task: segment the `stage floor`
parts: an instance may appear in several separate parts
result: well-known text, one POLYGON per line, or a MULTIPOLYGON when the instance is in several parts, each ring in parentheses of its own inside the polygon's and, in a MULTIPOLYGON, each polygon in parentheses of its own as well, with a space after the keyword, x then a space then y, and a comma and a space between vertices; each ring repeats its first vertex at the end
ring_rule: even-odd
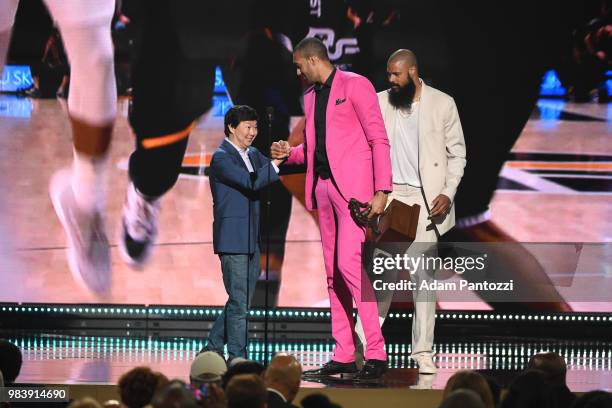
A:
MULTIPOLYGON (((72 155, 70 132, 63 101, 37 100, 0 95, 0 272, 0 299, 5 302, 162 304, 221 305, 227 300, 221 278, 219 262, 212 249, 212 202, 208 179, 204 174, 211 154, 223 138, 222 117, 205 117, 191 136, 183 166, 184 173, 176 185, 163 199, 157 248, 150 263, 143 271, 133 271, 120 260, 116 244, 127 181, 126 163, 135 143, 126 118, 127 100, 121 100, 110 160, 108 207, 108 234, 112 246, 113 286, 110 298, 100 299, 81 289, 71 277, 65 257, 65 237, 48 198, 49 179, 55 170, 70 164, 72 155)), ((519 242, 612 242, 612 147, 611 138, 612 105, 588 104, 579 105, 560 101, 540 101, 502 171, 499 186, 491 206, 492 220, 519 242)), ((288 232, 278 305, 285 307, 328 307, 328 299, 318 227, 312 215, 294 198, 288 232)), ((475 295, 473 299, 458 306, 441 302, 439 309, 491 309, 475 295)), ((577 311, 610 311, 610 303, 571 305, 577 311)))
MULTIPOLYGON (((512 379, 520 372, 534 353, 552 350, 564 356, 568 365, 567 384, 573 392, 584 392, 597 389, 612 391, 612 343, 601 341, 566 341, 555 339, 489 338, 438 338, 435 345, 436 359, 439 370, 436 375, 419 375, 415 365, 409 358, 409 352, 406 339, 390 339, 387 344, 390 369, 381 384, 367 386, 381 388, 430 389, 438 390, 443 389, 449 377, 458 370, 466 369, 475 370, 491 377, 502 387, 507 387, 512 379)), ((201 338, 144 338, 69 336, 45 334, 13 335, 8 334, 3 336, 19 346, 23 353, 23 366, 17 382, 40 384, 116 384, 121 375, 136 366, 148 366, 163 373, 170 378, 177 378, 187 381, 191 361, 204 344, 201 338)), ((296 356, 306 370, 327 362, 331 355, 332 342, 326 340, 316 341, 299 341, 270 343, 270 348, 273 352, 286 351, 296 356)), ((329 379, 322 382, 302 381, 302 388, 364 388, 340 379, 329 379)), ((249 357, 262 362, 263 343, 251 341, 249 357)))

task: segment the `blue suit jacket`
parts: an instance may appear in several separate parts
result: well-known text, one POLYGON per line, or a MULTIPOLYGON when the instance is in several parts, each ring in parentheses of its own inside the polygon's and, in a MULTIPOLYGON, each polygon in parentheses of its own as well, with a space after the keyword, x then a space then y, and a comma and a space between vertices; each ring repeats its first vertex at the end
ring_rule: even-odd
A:
POLYGON ((238 151, 225 139, 212 156, 209 174, 209 178, 213 199, 214 220, 213 225, 213 245, 215 253, 252 254, 255 250, 259 243, 260 190, 267 185, 280 179, 269 159, 255 148, 250 146, 248 154, 255 173, 250 173, 238 151))

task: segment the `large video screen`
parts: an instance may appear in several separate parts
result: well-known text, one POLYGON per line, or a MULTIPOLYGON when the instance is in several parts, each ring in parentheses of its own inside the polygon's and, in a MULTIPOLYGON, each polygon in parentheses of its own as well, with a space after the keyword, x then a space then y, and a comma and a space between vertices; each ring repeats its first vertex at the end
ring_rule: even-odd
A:
MULTIPOLYGON (((398 48, 412 49, 418 57, 420 76, 426 85, 450 94, 457 105, 467 145, 467 165, 454 205, 463 226, 442 239, 481 242, 550 243, 606 244, 612 240, 612 159, 609 66, 594 58, 590 64, 550 57, 541 44, 516 46, 529 35, 529 27, 511 41, 504 35, 486 36, 490 21, 473 30, 455 31, 461 21, 445 25, 452 8, 440 14, 424 1, 412 9, 396 2, 363 2, 318 0, 288 2, 262 1, 251 5, 257 12, 243 12, 245 21, 251 19, 243 36, 227 37, 219 27, 219 43, 235 46, 235 50, 216 59, 206 56, 213 69, 204 72, 214 90, 207 113, 199 118, 189 138, 178 181, 160 200, 158 233, 151 259, 139 269, 125 263, 119 247, 129 179, 128 163, 136 142, 129 121, 132 54, 137 53, 140 17, 133 1, 124 0, 124 15, 113 23, 119 103, 111 150, 107 160, 108 172, 104 220, 111 249, 112 272, 105 278, 109 289, 102 296, 70 272, 65 235, 49 198, 49 183, 58 170, 72 168, 72 136, 66 99, 54 96, 68 72, 40 62, 51 30, 40 29, 41 19, 29 15, 45 11, 23 0, 18 12, 8 62, 3 74, 0 101, 0 302, 153 304, 222 306, 227 300, 219 258, 213 251, 213 203, 208 175, 211 156, 225 139, 223 115, 234 104, 249 104, 259 111, 260 121, 255 147, 268 154, 270 128, 272 140, 286 139, 294 146, 303 141, 304 120, 302 92, 305 86, 297 77, 290 52, 301 38, 315 35, 326 44, 331 61, 337 68, 365 75, 379 92, 387 89, 387 57, 398 48), (268 106, 274 107, 274 119, 269 129, 266 114, 268 106), (472 44, 462 49, 457 45, 469 38, 472 44), (424 24, 430 14, 432 24, 424 24)), ((305 170, 296 168, 281 173, 281 181, 272 186, 270 218, 262 226, 262 243, 270 236, 270 252, 259 260, 262 271, 268 263, 270 303, 282 307, 329 307, 329 301, 317 212, 307 210, 304 201, 305 170)), ((612 302, 603 297, 566 299, 561 310, 612 312, 612 302)), ((440 299, 438 309, 495 309, 476 294, 458 301, 440 299)), ((561 266, 545 251, 531 251, 539 272, 553 281, 561 266)), ((609 281, 610 249, 586 269, 609 281)), ((254 304, 262 304, 264 284, 259 282, 254 304)), ((572 56, 572 44, 558 48, 559 56, 572 56)))

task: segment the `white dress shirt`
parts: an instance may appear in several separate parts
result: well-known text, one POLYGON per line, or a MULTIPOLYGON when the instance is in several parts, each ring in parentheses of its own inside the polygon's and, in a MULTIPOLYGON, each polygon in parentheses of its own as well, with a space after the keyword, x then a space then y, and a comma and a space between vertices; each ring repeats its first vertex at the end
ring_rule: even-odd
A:
MULTIPOLYGON (((249 148, 243 149, 240 148, 236 145, 227 137, 224 139, 229 142, 238 152, 243 160, 249 172, 253 172, 255 171, 250 160, 249 155, 248 157, 249 148)), ((273 167, 277 174, 279 173, 279 169, 277 165, 273 162, 271 160, 271 163, 273 167)))

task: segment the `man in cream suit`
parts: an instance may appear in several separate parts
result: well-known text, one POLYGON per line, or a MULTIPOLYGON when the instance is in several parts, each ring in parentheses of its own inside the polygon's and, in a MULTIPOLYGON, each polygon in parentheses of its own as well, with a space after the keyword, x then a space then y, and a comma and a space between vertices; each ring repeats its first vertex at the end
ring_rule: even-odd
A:
MULTIPOLYGON (((393 53, 388 61, 387 68, 391 88, 377 94, 391 148, 393 191, 389 196, 387 204, 395 199, 410 205, 417 204, 421 207, 415 242, 409 251, 413 257, 426 251, 430 252, 431 247, 423 243, 436 243, 439 237, 453 227, 455 223, 453 200, 464 171, 466 160, 465 142, 457 109, 454 100, 446 94, 424 84, 419 77, 416 56, 411 51, 402 49, 393 53)), ((412 331, 412 359, 416 361, 422 374, 432 374, 437 371, 433 359, 433 344, 436 297, 435 292, 417 290, 413 293, 414 309, 412 331)), ((379 298, 379 319, 382 326, 392 300, 393 293, 380 293, 379 298)), ((410 276, 419 288, 421 280, 431 280, 435 271, 419 270, 410 276)), ((356 330, 359 341, 365 343, 359 319, 356 330)))

